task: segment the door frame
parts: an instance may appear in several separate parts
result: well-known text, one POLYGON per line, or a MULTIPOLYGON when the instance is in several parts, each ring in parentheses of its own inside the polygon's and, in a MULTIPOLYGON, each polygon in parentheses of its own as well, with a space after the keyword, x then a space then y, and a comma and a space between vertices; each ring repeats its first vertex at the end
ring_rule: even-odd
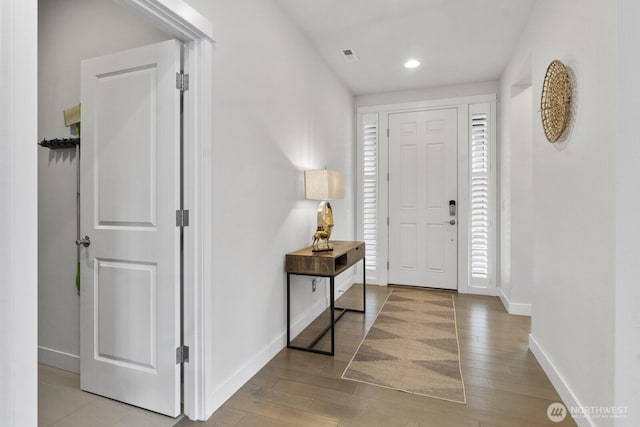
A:
POLYGON ((0 161, 0 241, 0 270, 2 274, 2 295, 0 299, 0 334, 3 338, 3 350, 0 354, 0 408, 4 421, 10 426, 37 426, 37 411, 32 410, 38 398, 37 343, 37 267, 38 247, 37 188, 37 128, 38 124, 37 93, 37 0, 3 0, 0 4, 0 39, 2 44, 0 66, 2 96, 0 100, 0 133, 3 138, 3 157, 0 161))
MULTIPOLYGON (((10 424, 30 426, 38 423, 32 407, 37 398, 37 273, 32 265, 37 259, 37 83, 37 28, 38 16, 36 0, 5 0, 0 8, 0 13, 11 14, 12 25, 0 27, 6 61, 0 61, 5 86, 11 90, 0 101, 0 108, 9 114, 1 123, 3 132, 7 126, 10 148, 5 157, 11 161, 11 167, 5 171, 9 178, 0 188, 0 195, 7 206, 0 213, 7 213, 7 231, 3 226, 0 250, 14 256, 8 257, 8 280, 5 298, 0 299, 0 311, 10 317, 6 323, 9 351, 0 355, 0 363, 20 375, 10 375, 6 382, 4 372, 0 370, 3 394, 11 397, 0 408, 6 408, 10 424), (19 87, 19 94, 12 91, 19 87)), ((184 206, 191 211, 190 226, 185 228, 184 269, 184 343, 190 347, 190 358, 184 370, 184 412, 190 419, 203 420, 207 418, 206 400, 208 379, 212 374, 212 346, 206 339, 214 316, 210 309, 212 273, 210 263, 212 251, 211 158, 213 98, 213 27, 209 20, 181 0, 112 0, 130 8, 147 20, 185 43, 185 71, 191 74, 189 91, 185 93, 184 156, 184 206)))
POLYGON ((212 212, 211 195, 212 141, 211 117, 213 112, 212 93, 212 71, 214 39, 212 25, 209 20, 181 0, 113 0, 131 8, 184 43, 184 71, 189 74, 189 89, 184 93, 183 180, 184 207, 190 211, 189 226, 184 228, 184 256, 183 260, 184 276, 183 336, 184 344, 189 347, 189 362, 184 364, 184 376, 183 413, 192 420, 205 420, 210 414, 206 414, 206 378, 211 368, 211 347, 204 338, 208 335, 208 325, 213 324, 213 317, 207 303, 211 298, 211 263, 206 261, 212 254, 211 224, 212 212))
MULTIPOLYGON (((480 289, 471 287, 469 283, 469 182, 469 146, 470 132, 469 128, 470 114, 470 104, 491 103, 495 105, 497 98, 497 94, 487 94, 462 97, 393 104, 386 104, 357 107, 357 139, 358 161, 361 162, 362 142, 362 116, 366 114, 378 114, 378 257, 379 261, 377 275, 372 282, 384 286, 388 285, 388 271, 385 264, 388 260, 389 228, 386 219, 389 215, 389 187, 388 183, 389 163, 389 140, 387 132, 390 114, 430 110, 450 109, 456 108, 458 116, 458 200, 458 254, 457 259, 458 293, 466 293, 496 295, 495 285, 492 289, 480 289)), ((362 175, 357 173, 357 213, 359 219, 362 215, 362 175)), ((358 235, 362 237, 362 228, 358 220, 358 235)), ((492 114, 492 122, 495 135, 495 114, 492 114)), ((494 138, 492 143, 496 146, 494 138)))

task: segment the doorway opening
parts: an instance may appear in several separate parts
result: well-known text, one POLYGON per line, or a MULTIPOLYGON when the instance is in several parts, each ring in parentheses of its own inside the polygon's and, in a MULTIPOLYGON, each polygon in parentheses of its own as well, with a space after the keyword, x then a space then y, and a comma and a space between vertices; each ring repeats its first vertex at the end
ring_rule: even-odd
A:
POLYGON ((531 243, 533 226, 532 173, 532 135, 533 97, 530 70, 526 65, 522 67, 526 71, 518 84, 511 87, 509 107, 508 139, 502 142, 501 165, 501 238, 500 271, 501 277, 499 295, 509 314, 531 315, 532 275, 532 247, 531 243))
MULTIPOLYGON (((201 152, 210 142, 210 127, 201 118, 202 114, 210 114, 210 84, 203 76, 209 78, 212 40, 210 23, 183 3, 169 7, 164 6, 162 1, 145 1, 129 0, 116 2, 92 1, 69 4, 63 0, 56 2, 40 2, 40 56, 46 59, 39 61, 40 110, 39 139, 68 135, 62 123, 61 110, 79 103, 80 60, 110 52, 177 37, 185 44, 185 68, 192 73, 191 93, 185 97, 184 108, 187 113, 185 125, 185 162, 190 172, 185 176, 184 205, 190 207, 192 216, 199 218, 184 232, 185 281, 188 285, 184 292, 186 329, 183 339, 190 344, 192 351, 190 363, 184 367, 184 413, 193 419, 206 419, 202 382, 196 375, 203 360, 200 342, 206 320, 200 315, 204 301, 201 297, 207 272, 202 269, 203 225, 209 216, 202 214, 209 206, 199 197, 210 185, 203 180, 209 158, 201 152), (131 8, 122 8, 122 3, 131 8), (139 19, 140 14, 148 19, 139 19)), ((69 248, 75 238, 75 168, 79 159, 75 152, 40 149, 40 168, 52 173, 40 172, 41 202, 39 225, 44 235, 40 236, 40 305, 39 361, 72 372, 79 372, 79 297, 76 290, 75 271, 75 248, 69 248), (63 237, 55 238, 58 231, 63 237)), ((177 357, 173 348, 172 357, 177 357)))

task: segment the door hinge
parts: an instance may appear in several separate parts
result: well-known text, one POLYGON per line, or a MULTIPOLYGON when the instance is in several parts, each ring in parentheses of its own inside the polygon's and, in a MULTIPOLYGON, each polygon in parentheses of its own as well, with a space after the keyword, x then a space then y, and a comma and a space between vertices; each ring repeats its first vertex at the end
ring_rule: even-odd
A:
POLYGON ((176 349, 176 364, 187 363, 189 362, 189 347, 187 346, 181 346, 176 349))
POLYGON ((389 136, 389 128, 387 128, 387 139, 389 136))
POLYGON ((387 223, 388 227, 390 223, 390 220, 388 216, 387 218, 387 223))
POLYGON ((387 261, 387 270, 389 270, 389 261, 387 261))
POLYGON ((387 182, 389 182, 389 173, 387 173, 387 182))
POLYGON ((189 88, 189 76, 188 74, 180 73, 176 73, 176 89, 180 90, 182 92, 186 92, 189 88))
POLYGON ((176 226, 179 227, 185 227, 189 226, 189 210, 176 210, 176 226))

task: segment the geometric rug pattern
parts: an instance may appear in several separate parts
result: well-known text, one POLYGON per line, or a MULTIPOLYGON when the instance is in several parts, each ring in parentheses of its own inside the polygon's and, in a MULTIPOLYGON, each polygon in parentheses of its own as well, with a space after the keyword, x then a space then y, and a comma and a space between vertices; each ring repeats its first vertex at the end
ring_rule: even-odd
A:
POLYGON ((402 391, 460 403, 466 403, 466 398, 460 364, 460 356, 453 296, 421 289, 393 289, 381 309, 376 319, 343 374, 342 378, 402 391))

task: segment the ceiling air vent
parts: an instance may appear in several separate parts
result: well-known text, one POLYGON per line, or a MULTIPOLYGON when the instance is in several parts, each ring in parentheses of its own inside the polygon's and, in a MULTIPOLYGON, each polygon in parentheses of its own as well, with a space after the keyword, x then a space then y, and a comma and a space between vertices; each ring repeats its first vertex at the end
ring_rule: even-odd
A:
POLYGON ((359 59, 354 50, 352 49, 342 49, 341 52, 344 58, 347 62, 353 62, 358 60, 359 59))

